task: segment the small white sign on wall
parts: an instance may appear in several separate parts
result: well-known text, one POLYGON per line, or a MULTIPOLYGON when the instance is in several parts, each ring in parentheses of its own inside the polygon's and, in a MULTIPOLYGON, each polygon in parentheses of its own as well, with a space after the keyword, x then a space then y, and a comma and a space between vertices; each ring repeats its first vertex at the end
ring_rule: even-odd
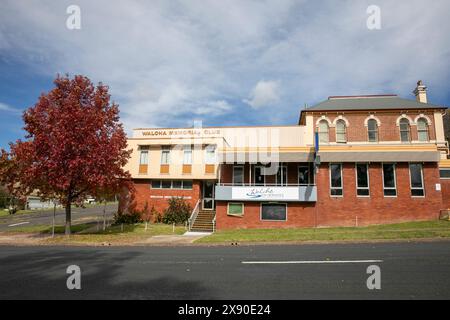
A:
POLYGON ((441 191, 441 185, 442 184, 438 183, 436 185, 436 191, 441 191))

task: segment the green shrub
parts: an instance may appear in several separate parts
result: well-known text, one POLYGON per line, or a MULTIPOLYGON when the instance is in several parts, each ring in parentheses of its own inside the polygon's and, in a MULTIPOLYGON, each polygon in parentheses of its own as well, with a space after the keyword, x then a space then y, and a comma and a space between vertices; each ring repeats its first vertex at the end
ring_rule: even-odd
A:
POLYGON ((186 202, 183 198, 179 197, 173 197, 168 200, 168 208, 164 211, 164 215, 161 222, 168 224, 176 223, 177 224, 183 224, 188 220, 190 215, 192 211, 190 204, 186 202))
POLYGON ((136 210, 135 210, 131 212, 121 213, 116 213, 114 216, 114 224, 132 224, 142 222, 142 211, 136 210))

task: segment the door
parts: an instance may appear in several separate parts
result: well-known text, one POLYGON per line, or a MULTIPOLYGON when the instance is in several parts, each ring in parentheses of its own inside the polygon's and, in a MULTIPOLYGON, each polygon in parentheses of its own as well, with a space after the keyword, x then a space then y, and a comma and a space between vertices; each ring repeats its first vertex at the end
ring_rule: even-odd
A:
POLYGON ((214 195, 215 185, 214 181, 203 181, 202 202, 202 209, 205 210, 213 210, 215 206, 214 199, 214 195))

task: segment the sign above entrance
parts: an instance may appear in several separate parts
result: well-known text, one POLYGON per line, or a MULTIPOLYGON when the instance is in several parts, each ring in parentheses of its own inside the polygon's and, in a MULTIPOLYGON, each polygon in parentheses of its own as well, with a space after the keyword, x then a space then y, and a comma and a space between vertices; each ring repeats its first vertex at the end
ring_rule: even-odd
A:
POLYGON ((199 129, 194 128, 190 129, 153 129, 149 130, 141 131, 142 136, 155 138, 162 137, 201 137, 199 136, 206 137, 216 137, 221 135, 221 130, 216 128, 203 128, 199 129))

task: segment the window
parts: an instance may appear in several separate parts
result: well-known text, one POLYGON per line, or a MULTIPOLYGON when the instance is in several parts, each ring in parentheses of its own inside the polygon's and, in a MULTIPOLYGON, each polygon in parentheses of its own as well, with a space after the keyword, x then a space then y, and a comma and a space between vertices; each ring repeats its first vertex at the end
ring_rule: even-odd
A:
POLYGON ((276 184, 280 186, 286 186, 287 184, 287 167, 284 165, 280 165, 277 172, 276 179, 276 184))
POLYGON ((183 162, 184 165, 191 165, 192 163, 192 150, 190 145, 184 147, 183 162))
POLYGON ((402 119, 401 119, 399 124, 400 128, 400 134, 401 142, 410 142, 410 124, 408 119, 404 118, 402 119))
POLYGON ((425 142, 429 140, 428 129, 428 123, 426 119, 425 118, 421 118, 417 120, 418 139, 420 141, 425 141, 425 142))
POLYGON ((193 183, 191 180, 184 180, 182 181, 183 185, 182 188, 185 189, 192 189, 193 183))
POLYGON ((228 203, 227 210, 227 214, 230 215, 243 216, 244 214, 244 204, 242 203, 228 203))
POLYGON ((414 163, 410 163, 409 167, 410 171, 411 196, 416 197, 422 197, 425 195, 424 192, 423 175, 423 171, 422 164, 414 163))
POLYGON ((298 184, 301 185, 308 185, 309 183, 309 167, 305 166, 302 166, 298 167, 298 184))
POLYGON ((170 146, 164 146, 162 147, 161 160, 161 164, 170 164, 170 146))
POLYGON ((344 120, 338 120, 336 123, 336 142, 340 143, 344 143, 347 141, 346 134, 346 125, 344 120))
POLYGON ((153 189, 192 189, 192 184, 193 186, 192 180, 152 180, 152 184, 151 184, 153 189))
POLYGON ((140 160, 139 164, 142 165, 147 165, 148 163, 148 150, 141 150, 140 155, 140 160))
POLYGON ((255 185, 265 185, 265 181, 264 168, 263 166, 255 166, 254 169, 254 181, 255 185))
POLYGON ((276 221, 286 221, 287 219, 287 205, 285 204, 271 203, 264 203, 262 204, 261 205, 261 220, 276 221))
POLYGON ((383 164, 383 184, 384 196, 389 197, 393 197, 397 196, 396 184, 395 165, 396 164, 383 164))
POLYGON ((376 120, 372 119, 371 118, 368 122, 368 138, 369 142, 378 142, 378 124, 376 120))
POLYGON ((170 180, 162 180, 161 183, 161 188, 166 189, 171 189, 172 187, 172 181, 170 180))
POLYGON ((206 151, 205 158, 205 163, 208 164, 214 164, 216 163, 215 154, 215 146, 207 146, 205 150, 206 151))
POLYGON ((356 169, 357 189, 357 196, 363 197, 367 197, 370 196, 369 185, 369 179, 368 164, 356 164, 356 169))
POLYGON ((325 120, 321 120, 319 123, 318 129, 319 133, 319 142, 322 143, 328 143, 329 141, 329 129, 328 122, 325 120))
POLYGON ((160 189, 161 187, 161 180, 152 180, 152 184, 151 184, 153 189, 160 189))
POLYGON ((450 169, 440 169, 440 178, 443 179, 450 179, 450 169))
POLYGON ((233 169, 233 184, 236 185, 243 185, 244 183, 244 167, 242 166, 234 166, 233 169))
POLYGON ((331 196, 343 196, 343 192, 342 173, 342 165, 340 164, 330 164, 330 192, 331 196))

